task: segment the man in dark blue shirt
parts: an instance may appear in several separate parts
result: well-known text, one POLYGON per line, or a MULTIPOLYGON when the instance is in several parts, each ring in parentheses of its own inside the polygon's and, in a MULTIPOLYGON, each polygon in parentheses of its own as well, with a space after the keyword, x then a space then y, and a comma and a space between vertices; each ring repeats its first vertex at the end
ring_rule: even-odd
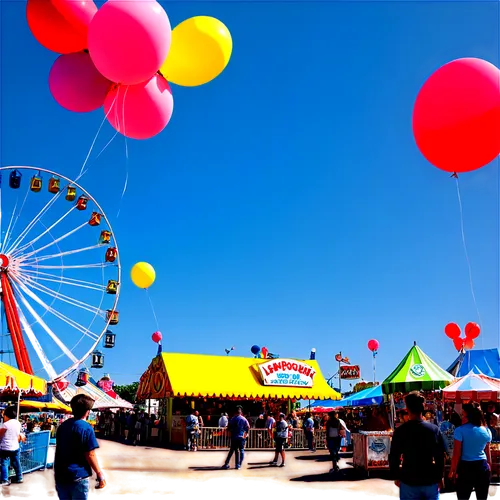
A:
POLYGON ((228 428, 231 434, 231 447, 225 462, 223 469, 229 469, 229 462, 234 452, 235 454, 235 468, 240 470, 244 457, 244 448, 248 431, 250 427, 248 420, 242 415, 242 406, 237 406, 236 415, 228 422, 228 428))
POLYGON ((56 436, 56 449, 54 466, 56 489, 60 500, 84 500, 88 499, 89 479, 92 475, 92 470, 96 471, 98 484, 95 488, 103 488, 106 484, 104 477, 98 463, 95 450, 99 447, 92 426, 86 421, 95 401, 85 394, 78 394, 70 402, 74 418, 68 419, 59 426, 56 436))
POLYGON ((400 489, 400 499, 404 500, 418 498, 422 500, 439 500, 439 493, 443 483, 446 446, 444 439, 438 427, 423 420, 424 405, 425 399, 419 392, 413 392, 406 396, 405 401, 409 416, 409 420, 395 430, 392 440, 389 459, 390 469, 396 484, 400 489), (403 461, 401 468, 401 457, 403 461))

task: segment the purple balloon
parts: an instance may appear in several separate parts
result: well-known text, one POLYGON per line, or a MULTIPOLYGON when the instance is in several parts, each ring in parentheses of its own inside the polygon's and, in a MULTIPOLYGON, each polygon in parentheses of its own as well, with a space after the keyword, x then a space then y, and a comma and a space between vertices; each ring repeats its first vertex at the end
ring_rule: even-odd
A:
POLYGON ((103 106, 106 96, 112 84, 97 71, 89 55, 84 52, 75 53, 62 55, 55 61, 50 71, 49 78, 49 88, 55 100, 64 108, 70 111, 77 112, 89 112, 103 106))

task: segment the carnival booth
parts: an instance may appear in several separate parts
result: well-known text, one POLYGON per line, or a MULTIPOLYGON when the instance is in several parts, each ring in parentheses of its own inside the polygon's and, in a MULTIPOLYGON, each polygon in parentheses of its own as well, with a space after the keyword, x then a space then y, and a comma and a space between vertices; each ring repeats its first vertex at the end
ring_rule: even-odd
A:
MULTIPOLYGON (((4 406, 11 404, 17 405, 18 410, 18 414, 24 398, 39 398, 48 394, 48 386, 46 381, 38 377, 25 373, 0 361, 0 398, 4 406)), ((23 473, 26 473, 45 468, 47 464, 47 459, 49 447, 50 431, 41 431, 43 432, 34 433, 27 435, 26 442, 20 444, 20 460, 23 473)))
POLYGON ((391 440, 396 418, 395 411, 395 396, 401 400, 403 395, 412 391, 435 391, 450 385, 454 377, 441 368, 414 343, 414 345, 396 368, 382 384, 382 393, 390 397, 391 407, 391 429, 386 431, 363 431, 358 434, 353 435, 353 463, 354 467, 362 468, 368 472, 375 469, 388 469, 389 465, 388 459, 390 451, 391 440))
MULTIPOLYGON (((329 399, 340 399, 340 395, 329 387, 321 372, 319 365, 315 360, 275 359, 265 359, 241 357, 170 353, 162 353, 153 359, 149 367, 141 377, 136 400, 158 399, 163 417, 165 435, 163 441, 176 445, 185 445, 185 418, 194 409, 198 410, 204 421, 204 425, 201 430, 201 448, 214 448, 226 445, 226 440, 222 439, 222 431, 218 427, 218 421, 222 412, 230 413, 234 408, 234 400, 243 406, 244 412, 251 424, 256 417, 265 411, 273 413, 281 411, 290 413, 294 402, 300 399, 324 400, 329 399)), ((266 447, 270 447, 268 439, 259 440, 257 435, 254 440, 253 428, 249 434, 248 447, 260 447, 259 442, 266 443, 266 447)))

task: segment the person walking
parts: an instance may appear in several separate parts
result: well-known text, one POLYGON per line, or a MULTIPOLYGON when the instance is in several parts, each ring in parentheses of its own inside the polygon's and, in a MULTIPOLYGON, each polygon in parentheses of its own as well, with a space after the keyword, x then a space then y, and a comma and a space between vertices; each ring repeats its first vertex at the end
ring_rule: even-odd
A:
POLYGON ((229 421, 228 428, 231 434, 231 446, 222 469, 229 469, 229 462, 234 452, 235 456, 235 468, 240 470, 244 457, 244 447, 250 426, 248 420, 243 415, 242 407, 237 405, 235 414, 231 420, 229 421))
POLYGON ((400 500, 416 499, 423 500, 439 500, 439 492, 443 485, 446 446, 443 437, 438 427, 423 420, 425 398, 418 392, 414 391, 407 395, 405 399, 409 420, 395 430, 392 440, 389 458, 390 471, 395 479, 395 483, 400 489, 400 500), (401 468, 401 458, 403 463, 401 468))
POLYGON ((94 471, 97 476, 97 484, 96 489, 102 489, 107 485, 98 461, 95 451, 99 447, 92 426, 86 421, 95 401, 85 394, 78 394, 72 398, 70 405, 72 409, 73 417, 63 422, 58 428, 56 438, 56 447, 54 467, 56 491, 60 500, 87 500, 89 490, 89 479, 94 471))
POLYGON ((306 439, 309 451, 314 452, 316 451, 314 447, 314 422, 311 416, 311 413, 307 412, 305 416, 305 419, 303 423, 303 429, 306 439))
POLYGON ((342 438, 346 436, 347 429, 344 422, 340 420, 338 412, 333 411, 328 414, 329 418, 326 423, 326 434, 327 446, 329 451, 333 466, 329 473, 337 472, 339 469, 338 463, 340 459, 339 454, 342 438))
POLYGON ((478 500, 487 500, 489 491, 491 471, 491 460, 490 445, 493 435, 488 427, 483 413, 478 406, 471 404, 464 404, 462 410, 462 425, 455 430, 453 455, 449 478, 456 481, 457 500, 469 500, 474 489, 478 500))
POLYGON ((273 466, 278 466, 278 458, 281 454, 281 462, 280 467, 285 467, 285 451, 284 447, 288 437, 288 433, 289 425, 286 419, 286 414, 280 413, 278 422, 275 425, 275 455, 273 461, 269 464, 273 466))
POLYGON ((197 435, 199 428, 199 421, 196 415, 197 412, 193 409, 191 412, 191 414, 186 417, 186 422, 187 444, 187 450, 193 452, 197 451, 197 435))
POLYGON ((27 441, 24 435, 21 431, 21 424, 17 417, 17 410, 15 406, 8 406, 3 413, 3 423, 0 429, 0 450, 1 480, 0 485, 6 486, 10 485, 9 474, 9 465, 11 464, 15 471, 17 483, 23 483, 23 478, 20 460, 20 441, 27 441))

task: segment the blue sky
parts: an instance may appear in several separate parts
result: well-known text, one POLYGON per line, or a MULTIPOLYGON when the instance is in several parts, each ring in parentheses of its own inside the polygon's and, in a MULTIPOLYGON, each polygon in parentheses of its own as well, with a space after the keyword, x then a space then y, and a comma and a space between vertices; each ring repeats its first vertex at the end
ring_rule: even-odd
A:
MULTIPOLYGON (((229 66, 217 80, 200 88, 173 87, 175 109, 171 123, 162 134, 148 141, 128 141, 129 161, 125 161, 125 140, 118 136, 97 160, 96 155, 115 133, 108 124, 103 128, 82 185, 99 201, 111 219, 121 252, 124 275, 116 349, 106 351, 105 370, 119 383, 137 380, 157 350, 150 337, 156 328, 145 293, 131 285, 127 275, 135 261, 146 260, 155 266, 158 278, 151 290, 167 351, 224 354, 224 347, 236 346, 235 355, 251 356, 250 345, 257 344, 286 357, 307 358, 313 346, 325 375, 335 373, 334 355, 340 351, 360 366, 365 379, 371 380, 371 355, 365 346, 370 337, 380 340, 377 379, 388 375, 415 341, 445 369, 457 354, 442 328, 451 320, 461 325, 478 320, 469 285, 468 271, 461 240, 459 211, 454 180, 425 161, 414 144, 411 127, 413 101, 426 78, 442 64, 459 57, 480 57, 498 65, 498 3, 297 2, 293 3, 180 2, 164 5, 173 26, 193 15, 210 15, 221 19, 232 31, 234 48, 229 66), (119 216, 120 199, 127 167, 130 178, 119 216)), ((27 28, 23 2, 2 2, 1 35, 2 85, 1 165, 32 164, 76 177, 102 119, 102 110, 84 115, 66 112, 52 100, 46 79, 56 55, 38 45, 27 28)), ((460 176, 465 228, 476 296, 483 324, 479 347, 497 347, 499 338, 499 229, 498 160, 483 169, 460 176)))

